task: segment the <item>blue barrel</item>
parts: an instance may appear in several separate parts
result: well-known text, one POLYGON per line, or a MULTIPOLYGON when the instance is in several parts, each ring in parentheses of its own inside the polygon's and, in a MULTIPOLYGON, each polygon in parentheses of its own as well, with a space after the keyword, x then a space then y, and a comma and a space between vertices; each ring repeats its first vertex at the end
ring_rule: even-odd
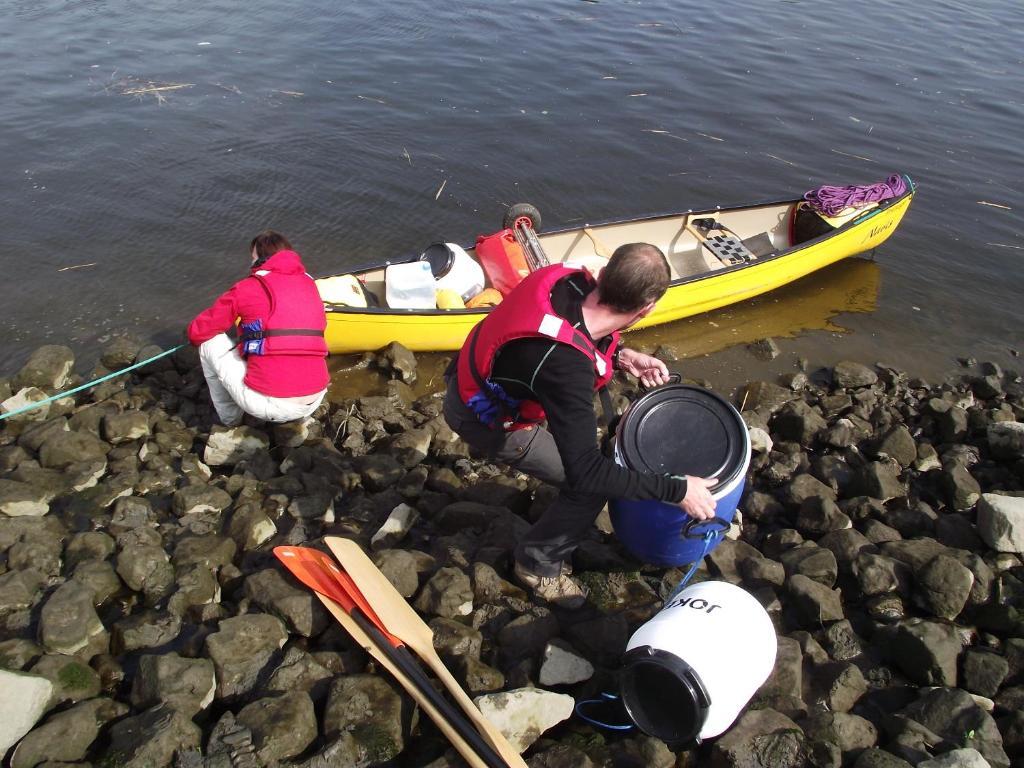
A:
POLYGON ((716 478, 719 482, 711 490, 716 502, 716 519, 699 523, 688 517, 678 505, 658 501, 612 500, 609 505, 612 523, 619 541, 640 561, 662 566, 678 566, 693 562, 717 545, 732 521, 743 491, 751 453, 749 434, 740 414, 723 398, 703 388, 678 384, 653 389, 636 400, 621 418, 615 437, 615 459, 621 465, 637 471, 716 478))

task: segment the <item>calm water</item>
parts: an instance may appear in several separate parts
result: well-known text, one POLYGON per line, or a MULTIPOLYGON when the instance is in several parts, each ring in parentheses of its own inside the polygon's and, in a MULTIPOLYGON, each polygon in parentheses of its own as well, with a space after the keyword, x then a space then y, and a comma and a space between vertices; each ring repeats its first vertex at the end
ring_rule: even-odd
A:
POLYGON ((315 274, 416 251, 438 237, 463 241, 497 228, 505 204, 523 199, 536 203, 550 225, 672 209, 785 197, 823 183, 871 182, 902 170, 919 182, 921 192, 903 224, 866 273, 823 271, 780 302, 767 300, 666 331, 688 353, 729 322, 737 339, 755 329, 797 337, 793 348, 802 354, 895 360, 924 372, 947 369, 959 354, 1013 363, 1009 350, 1021 346, 1020 303, 1024 293, 1022 218, 1024 91, 1018 30, 1024 27, 1024 5, 1006 0, 912 4, 792 1, 692 3, 675 1, 344 2, 333 0, 131 3, 96 0, 0 1, 0 263, 1 268, 0 371, 10 372, 41 342, 71 342, 87 364, 105 338, 127 327, 164 344, 176 343, 189 319, 245 270, 247 238, 269 225, 289 234, 315 274), (825 308, 805 297, 847 295, 872 292, 869 307, 839 298, 825 308), (833 321, 854 332, 837 338, 833 321))

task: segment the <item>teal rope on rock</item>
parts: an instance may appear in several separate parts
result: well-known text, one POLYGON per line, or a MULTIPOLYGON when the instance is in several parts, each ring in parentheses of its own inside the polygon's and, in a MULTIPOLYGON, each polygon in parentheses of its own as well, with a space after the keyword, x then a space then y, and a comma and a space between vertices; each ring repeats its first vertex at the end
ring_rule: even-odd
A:
POLYGON ((149 358, 69 390, 57 394, 6 413, 0 414, 0 421, 8 418, 37 408, 54 401, 65 398, 141 367, 173 353, 187 345, 181 344, 173 348, 160 353, 149 358))

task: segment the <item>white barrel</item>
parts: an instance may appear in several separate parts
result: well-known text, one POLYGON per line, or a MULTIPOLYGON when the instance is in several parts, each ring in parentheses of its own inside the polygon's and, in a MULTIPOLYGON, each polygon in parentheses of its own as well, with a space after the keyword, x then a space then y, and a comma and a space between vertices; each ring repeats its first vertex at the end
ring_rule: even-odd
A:
POLYGON ((647 733, 670 743, 704 739, 719 735, 729 727, 774 668, 777 645, 776 634, 770 618, 758 600, 739 587, 722 581, 707 581, 686 588, 634 634, 628 642, 620 682, 623 703, 636 724, 647 733))
POLYGON ((460 295, 464 302, 479 294, 484 288, 485 278, 481 265, 472 258, 462 247, 454 243, 445 243, 452 256, 450 266, 446 273, 436 277, 436 289, 451 289, 460 295))
POLYGON ((385 290, 387 306, 391 308, 432 309, 436 307, 434 279, 429 263, 421 261, 388 265, 385 271, 385 290))

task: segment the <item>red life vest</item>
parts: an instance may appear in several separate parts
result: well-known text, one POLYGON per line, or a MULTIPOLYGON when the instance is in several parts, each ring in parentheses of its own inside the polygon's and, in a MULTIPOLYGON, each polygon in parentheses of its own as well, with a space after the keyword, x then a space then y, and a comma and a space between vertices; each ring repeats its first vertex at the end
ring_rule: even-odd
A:
POLYGON ((322 300, 312 278, 306 272, 288 273, 256 268, 250 277, 260 284, 269 298, 269 309, 266 316, 242 321, 241 328, 240 352, 247 355, 297 355, 328 356, 328 351, 324 335, 326 320, 322 300))
POLYGON ((601 352, 584 332, 578 330, 554 311, 550 296, 556 283, 565 278, 582 273, 592 285, 594 279, 584 270, 554 265, 533 272, 521 281, 471 332, 458 356, 457 367, 459 393, 464 403, 474 410, 488 426, 511 431, 525 428, 544 419, 545 413, 539 402, 531 400, 512 401, 499 386, 489 380, 497 352, 505 343, 524 338, 549 338, 577 349, 594 363, 596 391, 606 385, 613 375, 613 356, 619 341, 619 332, 613 332, 607 351, 601 352), (497 417, 489 423, 482 411, 488 403, 496 406, 497 417))

